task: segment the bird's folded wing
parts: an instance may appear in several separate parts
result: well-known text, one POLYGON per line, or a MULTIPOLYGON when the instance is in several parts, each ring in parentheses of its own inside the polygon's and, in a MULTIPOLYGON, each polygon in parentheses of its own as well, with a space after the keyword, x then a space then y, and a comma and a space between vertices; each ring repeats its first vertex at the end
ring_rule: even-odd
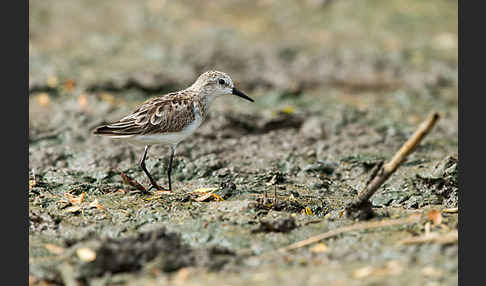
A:
POLYGON ((94 133, 97 134, 113 136, 136 135, 140 135, 164 133, 177 132, 183 129, 195 120, 195 113, 193 101, 182 97, 172 97, 170 98, 155 98, 144 103, 136 110, 131 114, 115 122, 96 128, 94 133))

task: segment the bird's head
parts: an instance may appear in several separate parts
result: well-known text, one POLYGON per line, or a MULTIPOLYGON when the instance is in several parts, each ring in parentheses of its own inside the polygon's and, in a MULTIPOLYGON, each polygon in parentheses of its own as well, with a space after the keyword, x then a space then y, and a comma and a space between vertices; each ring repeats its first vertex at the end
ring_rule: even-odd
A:
POLYGON ((217 71, 207 71, 199 76, 195 83, 190 88, 201 92, 211 100, 217 97, 224 95, 235 95, 243 98, 252 102, 255 101, 242 92, 234 87, 234 84, 230 76, 223 72, 217 71))

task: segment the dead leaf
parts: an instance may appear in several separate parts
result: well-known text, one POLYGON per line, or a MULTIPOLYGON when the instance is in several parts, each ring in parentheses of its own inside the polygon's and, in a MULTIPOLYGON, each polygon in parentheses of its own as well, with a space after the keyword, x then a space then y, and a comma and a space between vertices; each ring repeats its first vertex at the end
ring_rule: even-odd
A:
POLYGON ((386 261, 385 267, 380 269, 381 271, 378 273, 381 275, 397 275, 401 273, 403 269, 403 268, 400 262, 396 260, 392 260, 387 262, 386 261))
POLYGON ((72 205, 74 206, 67 207, 65 210, 65 212, 74 213, 75 213, 81 210, 81 207, 78 205, 72 205))
POLYGON ((54 244, 45 244, 44 247, 51 253, 57 255, 59 255, 63 253, 65 249, 64 248, 54 244))
POLYGON ((116 101, 115 97, 111 94, 106 92, 102 92, 99 96, 100 96, 101 100, 105 101, 111 104, 115 104, 116 102, 116 101))
POLYGON ((69 206, 71 206, 71 203, 65 198, 61 198, 60 200, 55 203, 57 204, 59 209, 63 209, 69 206))
POLYGON ((305 207, 304 212, 305 215, 312 216, 314 215, 312 211, 309 207, 305 207))
POLYGON ((445 32, 439 34, 432 39, 432 43, 436 48, 444 50, 450 50, 456 48, 458 44, 457 40, 457 36, 456 36, 452 33, 445 32))
POLYGON ((425 235, 429 235, 430 233, 431 224, 430 222, 426 222, 424 226, 424 231, 425 235))
POLYGON ((121 189, 117 189, 116 191, 117 193, 121 193, 124 194, 128 192, 127 190, 121 189))
POLYGON ((440 270, 431 266, 426 266, 424 269, 423 267, 422 274, 425 276, 433 278, 440 278, 442 275, 443 277, 443 272, 440 270))
POLYGON ((173 192, 166 190, 156 190, 158 191, 154 191, 152 196, 143 198, 146 201, 158 200, 159 199, 163 196, 171 195, 175 194, 173 192))
POLYGON ((197 201, 200 202, 208 201, 207 200, 212 197, 213 194, 211 193, 207 193, 205 194, 204 194, 194 199, 197 201))
POLYGON ((430 210, 427 214, 427 218, 435 224, 433 225, 437 225, 441 224, 442 220, 442 216, 440 211, 433 209, 435 210, 430 210))
POLYGON ((64 88, 69 92, 71 92, 75 87, 75 81, 71 79, 67 79, 64 84, 64 88))
POLYGON ((96 260, 96 252, 89 248, 85 247, 81 248, 76 249, 76 253, 80 260, 84 261, 85 262, 91 262, 95 260, 96 260))
POLYGON ((354 278, 359 279, 365 278, 369 276, 373 273, 374 270, 373 267, 369 266, 365 266, 365 267, 360 268, 354 271, 352 275, 354 278))
POLYGON ((34 180, 29 180, 29 191, 36 185, 36 181, 34 180))
POLYGON ((218 188, 210 187, 202 187, 204 188, 199 188, 191 192, 192 193, 203 193, 212 192, 218 190, 218 188))
POLYGON ((74 205, 81 204, 83 201, 86 194, 84 191, 80 196, 76 197, 71 194, 71 193, 68 192, 64 194, 68 199, 71 204, 74 205))
POLYGON ((53 75, 49 76, 48 77, 46 82, 48 87, 52 88, 56 88, 58 86, 59 82, 58 78, 55 76, 51 76, 53 75))
POLYGON ((205 202, 213 200, 216 201, 223 201, 225 200, 218 195, 213 193, 212 192, 213 191, 218 189, 216 188, 202 188, 191 192, 192 194, 196 193, 200 194, 193 200, 200 202, 205 202), (206 191, 203 190, 211 190, 211 192, 204 192, 206 191))
POLYGON ((166 190, 158 190, 153 193, 156 195, 169 195, 173 194, 173 192, 166 190))
POLYGON ((167 0, 152 0, 148 1, 147 5, 149 8, 153 13, 157 13, 161 11, 166 6, 167 2, 167 0))
POLYGON ((90 206, 88 207, 92 208, 96 208, 101 210, 105 210, 105 208, 99 203, 97 199, 96 199, 88 205, 90 206))
POLYGON ((87 95, 83 93, 78 96, 77 101, 82 110, 86 110, 88 102, 87 97, 87 95))
POLYGON ((50 103, 50 99, 48 94, 46 93, 41 93, 36 96, 36 100, 39 105, 45 107, 49 105, 50 103))
POLYGON ((29 286, 32 285, 36 285, 34 284, 38 282, 38 279, 35 277, 29 274, 29 286))
POLYGON ((295 113, 295 109, 296 111, 295 107, 291 106, 289 106, 282 108, 280 111, 281 113, 286 114, 291 114, 295 113))
POLYGON ((198 196, 193 200, 195 200, 199 202, 204 202, 213 200, 217 201, 221 201, 225 200, 218 195, 213 193, 214 191, 218 190, 218 188, 210 187, 202 187, 191 192, 190 193, 198 196))
POLYGON ((190 274, 190 268, 184 267, 177 271, 173 277, 172 282, 173 280, 174 285, 184 285, 185 281, 189 278, 190 274))
POLYGON ((371 276, 381 276, 398 275, 402 272, 403 268, 399 262, 394 260, 390 261, 389 261, 382 267, 376 268, 370 266, 366 266, 359 269, 353 272, 353 277, 357 279, 365 278, 371 276))
POLYGON ((319 243, 317 244, 311 248, 310 247, 310 251, 314 253, 318 253, 327 252, 328 250, 328 246, 324 243, 319 243))
POLYGON ((224 199, 223 198, 216 194, 212 194, 216 201, 224 201, 224 199))

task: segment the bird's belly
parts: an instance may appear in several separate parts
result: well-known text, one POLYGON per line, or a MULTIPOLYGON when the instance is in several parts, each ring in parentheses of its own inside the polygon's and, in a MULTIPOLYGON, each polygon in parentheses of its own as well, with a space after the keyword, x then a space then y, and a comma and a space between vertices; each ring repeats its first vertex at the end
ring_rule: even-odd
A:
POLYGON ((177 144, 191 134, 186 134, 181 132, 179 133, 170 133, 158 134, 144 135, 140 135, 130 138, 133 143, 144 145, 165 144, 177 144))
POLYGON ((196 117, 196 119, 182 130, 178 132, 170 132, 157 134, 153 134, 137 135, 129 139, 131 141, 134 143, 144 145, 165 144, 169 144, 173 145, 178 143, 194 133, 197 128, 201 125, 202 121, 201 117, 196 117))

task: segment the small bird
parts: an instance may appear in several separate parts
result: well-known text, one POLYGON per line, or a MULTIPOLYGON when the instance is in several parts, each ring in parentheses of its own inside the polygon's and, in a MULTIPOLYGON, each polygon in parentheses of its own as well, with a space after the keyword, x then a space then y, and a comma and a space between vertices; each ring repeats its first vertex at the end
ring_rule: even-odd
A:
POLYGON ((157 144, 171 145, 171 150, 167 173, 169 186, 168 190, 172 192, 171 177, 172 162, 178 143, 194 133, 206 118, 211 104, 215 98, 226 95, 236 95, 252 102, 255 101, 236 88, 230 76, 223 72, 217 71, 207 71, 200 75, 196 81, 189 87, 181 91, 173 92, 147 100, 130 114, 115 122, 94 128, 93 134, 107 136, 111 138, 122 139, 135 144, 145 146, 144 152, 139 164, 151 183, 151 189, 163 190, 152 177, 145 165, 145 160, 150 146, 157 144))

